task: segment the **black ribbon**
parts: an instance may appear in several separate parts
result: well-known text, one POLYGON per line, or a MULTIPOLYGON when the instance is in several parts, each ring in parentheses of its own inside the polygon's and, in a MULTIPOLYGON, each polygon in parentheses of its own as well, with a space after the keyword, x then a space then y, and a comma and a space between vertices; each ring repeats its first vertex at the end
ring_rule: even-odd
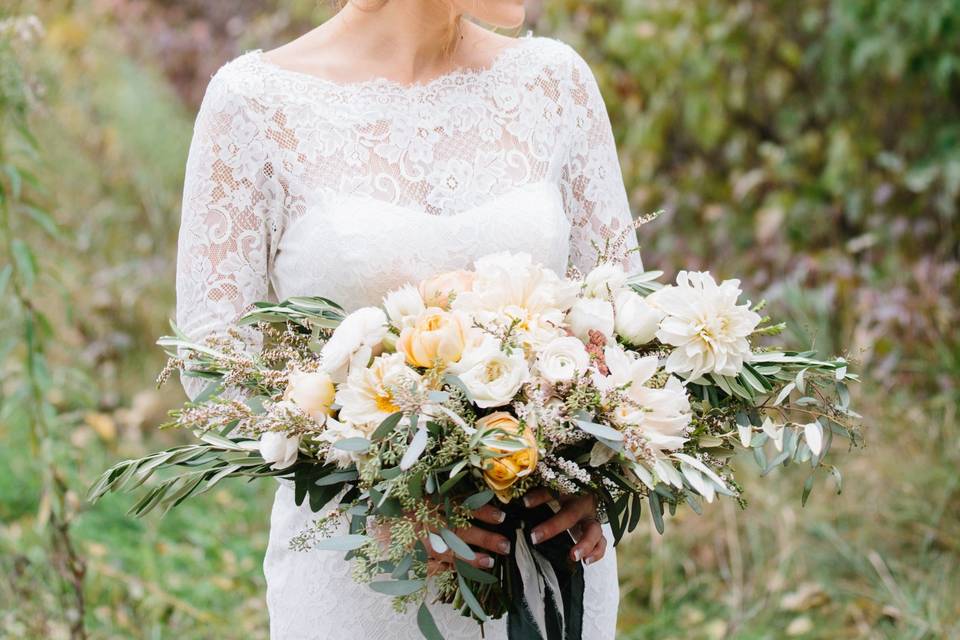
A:
MULTIPOLYGON (((554 516, 554 511, 547 505, 529 508, 517 502, 497 505, 507 514, 504 522, 498 525, 483 525, 507 537, 511 543, 511 550, 506 562, 498 562, 500 576, 506 597, 508 638, 512 640, 582 640, 582 630, 584 586, 584 575, 582 563, 569 560, 569 554, 575 543, 568 532, 564 532, 538 544, 533 544, 529 534, 533 528, 554 516), (549 564, 555 574, 560 594, 553 594, 548 585, 544 603, 546 631, 546 637, 541 633, 531 610, 540 603, 527 603, 524 592, 524 580, 517 562, 518 536, 523 536, 527 546, 549 564), (554 598, 558 595, 562 605, 562 614, 557 609, 554 598)), ((536 576, 526 576, 527 580, 536 580, 536 576)))

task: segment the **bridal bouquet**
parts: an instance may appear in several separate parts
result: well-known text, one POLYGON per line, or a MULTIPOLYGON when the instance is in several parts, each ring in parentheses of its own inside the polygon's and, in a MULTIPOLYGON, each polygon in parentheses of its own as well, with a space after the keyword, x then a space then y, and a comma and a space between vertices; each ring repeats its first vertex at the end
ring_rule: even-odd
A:
POLYGON ((307 503, 319 516, 290 543, 298 549, 337 550, 354 563, 354 576, 403 606, 419 605, 418 620, 426 638, 441 638, 428 604, 446 601, 480 622, 507 614, 511 638, 580 638, 584 569, 569 558, 573 535, 534 544, 528 532, 557 507, 522 508, 518 499, 533 488, 547 488, 557 496, 591 494, 617 540, 638 525, 644 507, 662 533, 665 513, 687 504, 697 512, 720 496, 745 500, 729 461, 738 450, 748 449, 765 474, 780 464, 806 464, 811 472, 801 492, 805 502, 816 473, 840 474, 826 459, 836 435, 857 442, 856 414, 850 409, 847 383, 857 379, 843 358, 819 359, 812 354, 761 345, 783 329, 760 315, 762 304, 743 303, 738 280, 716 281, 708 272, 680 272, 673 284, 660 284, 658 272, 626 273, 614 262, 601 262, 589 274, 564 277, 534 262, 529 255, 499 253, 477 259, 472 270, 446 273, 391 291, 379 305, 347 313, 333 301, 311 296, 260 304, 225 335, 194 343, 181 333, 159 339, 171 357, 160 382, 176 370, 211 380, 205 391, 173 413, 168 425, 193 430, 198 442, 116 464, 91 490, 91 498, 139 486, 161 469, 167 472, 130 510, 137 515, 170 508, 228 478, 279 477, 293 484, 297 504, 307 503), (473 512, 490 502, 508 515, 496 529, 511 540, 511 551, 487 571, 469 564, 476 552, 455 533, 470 524, 473 512), (259 354, 245 350, 242 331, 256 328, 264 342, 259 354), (450 552, 454 560, 437 570, 429 554, 450 552))

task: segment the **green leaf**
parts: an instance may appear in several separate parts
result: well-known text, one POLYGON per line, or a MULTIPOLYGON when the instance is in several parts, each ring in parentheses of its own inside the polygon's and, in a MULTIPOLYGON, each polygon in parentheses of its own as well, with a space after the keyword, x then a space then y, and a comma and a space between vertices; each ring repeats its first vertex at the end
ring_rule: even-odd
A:
POLYGON ((664 525, 662 509, 659 496, 652 492, 648 496, 648 501, 651 508, 651 513, 657 532, 662 535, 665 529, 664 525))
POLYGON ((423 588, 426 583, 422 580, 389 580, 387 581, 375 581, 370 583, 370 588, 380 593, 393 596, 406 596, 415 593, 423 588))
POLYGON ((358 549, 369 541, 368 537, 364 535, 354 534, 347 534, 323 539, 316 542, 312 548, 320 550, 347 551, 358 549))
POLYGON ((369 450, 371 443, 368 439, 360 437, 352 437, 336 441, 332 446, 343 451, 358 452, 364 452, 369 450))
POLYGON ((446 528, 440 529, 440 535, 449 548, 457 555, 467 560, 474 560, 476 556, 475 552, 460 538, 453 532, 446 528))
POLYGON ((488 489, 472 495, 464 500, 463 504, 465 508, 472 510, 478 509, 488 503, 494 495, 493 491, 488 489))
POLYGON ((394 431, 403 416, 403 412, 398 411, 385 418, 373 433, 371 436, 371 440, 375 442, 381 440, 394 431))
POLYGON ((460 589, 460 593, 470 609, 481 622, 487 622, 489 618, 470 588, 468 584, 462 575, 458 574, 457 578, 460 589))
POLYGON ((621 432, 609 426, 596 423, 590 421, 577 419, 576 424, 584 431, 599 438, 612 441, 622 441, 624 437, 621 432))
POLYGON ((418 607, 417 620, 419 629, 426 640, 444 640, 444 639, 438 628, 434 619, 425 602, 418 607))
POLYGON ((315 485, 320 486, 325 486, 343 483, 351 482, 359 478, 358 472, 354 469, 333 472, 315 480, 315 485))
POLYGON ((495 576, 471 565, 457 558, 454 558, 455 568, 459 574, 470 580, 484 584, 495 584, 499 581, 495 576))

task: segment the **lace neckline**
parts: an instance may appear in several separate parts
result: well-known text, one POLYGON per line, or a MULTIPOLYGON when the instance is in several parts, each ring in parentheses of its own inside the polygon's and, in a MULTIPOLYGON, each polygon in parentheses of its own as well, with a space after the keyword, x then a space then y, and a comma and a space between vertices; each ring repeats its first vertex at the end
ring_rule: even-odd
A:
POLYGON ((446 86, 459 86, 473 83, 497 74, 508 62, 516 57, 530 43, 536 39, 530 29, 523 35, 515 38, 516 42, 500 50, 485 67, 460 67, 435 77, 425 82, 407 84, 380 76, 348 82, 341 82, 309 73, 283 67, 264 58, 262 48, 254 49, 248 52, 252 60, 264 71, 274 75, 290 78, 302 84, 306 84, 339 92, 353 93, 367 89, 375 89, 393 94, 417 95, 423 93, 427 93, 446 86))

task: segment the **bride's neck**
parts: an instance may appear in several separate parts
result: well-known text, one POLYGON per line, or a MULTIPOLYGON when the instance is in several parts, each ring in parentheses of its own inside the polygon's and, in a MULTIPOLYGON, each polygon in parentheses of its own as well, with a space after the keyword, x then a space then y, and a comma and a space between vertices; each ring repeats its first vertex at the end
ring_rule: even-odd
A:
POLYGON ((376 9, 363 9, 350 2, 325 25, 331 38, 350 43, 349 55, 372 61, 388 61, 396 80, 402 82, 418 82, 446 72, 457 65, 458 47, 450 42, 453 24, 461 19, 442 3, 418 1, 414 2, 391 1, 376 9))

